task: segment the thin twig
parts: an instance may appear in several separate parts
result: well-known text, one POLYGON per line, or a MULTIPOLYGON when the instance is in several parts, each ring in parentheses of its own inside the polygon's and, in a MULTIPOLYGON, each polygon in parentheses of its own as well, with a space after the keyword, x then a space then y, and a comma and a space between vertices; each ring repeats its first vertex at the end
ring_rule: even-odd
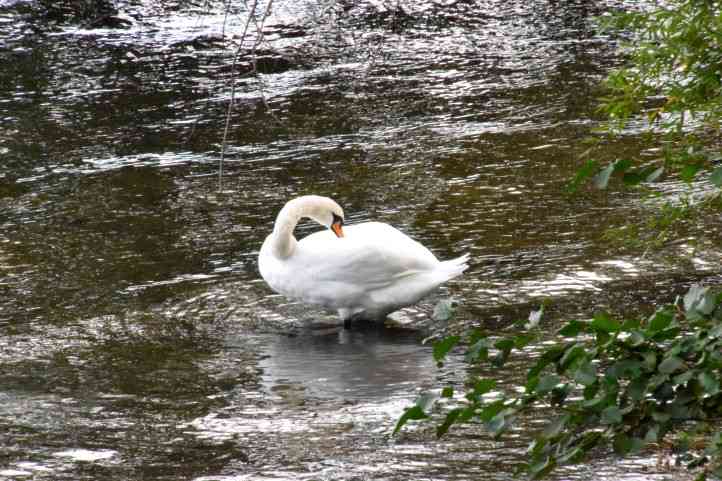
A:
POLYGON ((236 69, 238 59, 242 51, 243 47, 250 24, 255 15, 256 9, 258 4, 258 0, 254 0, 251 10, 246 21, 239 45, 233 57, 231 77, 231 94, 226 115, 224 131, 222 140, 221 157, 219 163, 218 188, 220 193, 222 189, 223 164, 224 162, 230 121, 235 99, 236 79, 237 74, 236 69))

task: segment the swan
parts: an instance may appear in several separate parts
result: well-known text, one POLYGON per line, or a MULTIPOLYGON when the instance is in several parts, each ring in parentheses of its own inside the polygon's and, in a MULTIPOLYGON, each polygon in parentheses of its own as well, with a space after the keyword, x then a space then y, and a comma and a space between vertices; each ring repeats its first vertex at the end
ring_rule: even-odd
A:
POLYGON ((469 254, 447 261, 440 261, 424 246, 390 225, 379 222, 368 222, 344 227, 344 211, 333 199, 316 195, 306 195, 289 200, 277 215, 272 233, 266 237, 259 252, 258 263, 261 276, 273 290, 285 296, 336 311, 348 328, 355 319, 380 321, 392 312, 415 303, 443 283, 461 274, 468 266, 469 254), (301 218, 309 218, 330 229, 309 234, 298 242, 292 233, 301 218))

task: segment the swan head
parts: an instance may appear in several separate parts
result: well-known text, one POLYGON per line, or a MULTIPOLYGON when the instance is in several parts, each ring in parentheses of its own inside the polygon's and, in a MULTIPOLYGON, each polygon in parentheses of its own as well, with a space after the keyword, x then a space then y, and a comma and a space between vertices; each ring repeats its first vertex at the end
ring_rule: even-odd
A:
POLYGON ((306 196, 311 198, 309 204, 313 207, 308 216, 320 224, 325 226, 332 230, 335 235, 340 238, 344 237, 342 226, 344 222, 344 213, 342 208, 334 201, 328 197, 316 196, 306 196))
POLYGON ((332 230, 336 236, 340 238, 344 236, 342 227, 344 223, 344 213, 342 208, 333 200, 327 197, 312 195, 307 195, 296 198, 288 202, 279 215, 279 219, 285 218, 285 216, 298 218, 307 217, 332 230))

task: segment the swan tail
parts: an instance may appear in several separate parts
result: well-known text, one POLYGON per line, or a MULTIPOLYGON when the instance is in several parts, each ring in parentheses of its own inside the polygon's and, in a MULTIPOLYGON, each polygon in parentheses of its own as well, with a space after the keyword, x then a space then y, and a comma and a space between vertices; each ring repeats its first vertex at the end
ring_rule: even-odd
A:
POLYGON ((447 279, 451 279, 460 275, 469 267, 468 262, 470 257, 468 253, 457 258, 441 262, 441 269, 446 273, 447 279))

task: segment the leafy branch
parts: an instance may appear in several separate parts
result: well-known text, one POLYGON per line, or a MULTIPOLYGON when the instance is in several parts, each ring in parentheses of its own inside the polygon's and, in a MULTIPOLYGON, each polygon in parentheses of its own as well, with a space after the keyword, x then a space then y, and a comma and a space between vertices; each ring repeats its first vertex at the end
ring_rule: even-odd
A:
MULTIPOLYGON (((722 415, 722 391, 720 385, 722 370, 722 291, 694 285, 685 296, 661 307, 647 319, 617 320, 602 312, 588 321, 571 320, 557 332, 557 342, 545 349, 527 373, 522 395, 510 396, 497 391, 496 379, 468 379, 463 397, 457 398, 454 386, 446 386, 439 392, 424 393, 397 421, 394 435, 412 420, 434 420, 433 408, 439 399, 444 399, 445 412, 436 429, 438 437, 444 436, 455 424, 480 423, 495 436, 502 436, 521 415, 540 408, 551 409, 556 415, 535 437, 529 449, 530 461, 522 467, 534 479, 542 478, 559 465, 581 462, 594 448, 611 447, 618 456, 637 453, 647 446, 670 438, 685 454, 689 469, 707 465, 700 479, 708 472, 718 476, 722 475, 722 433, 716 425, 722 415), (684 448, 696 421, 696 432, 704 432, 704 453, 693 453, 684 448)), ((518 354, 538 337, 527 332, 506 338, 492 338, 476 330, 467 337, 465 359, 472 365, 486 363, 497 369, 502 368, 513 354, 518 354)), ((441 363, 451 350, 463 342, 460 336, 450 336, 434 343, 434 358, 441 363)), ((529 328, 540 319, 541 311, 530 315, 529 328)))

